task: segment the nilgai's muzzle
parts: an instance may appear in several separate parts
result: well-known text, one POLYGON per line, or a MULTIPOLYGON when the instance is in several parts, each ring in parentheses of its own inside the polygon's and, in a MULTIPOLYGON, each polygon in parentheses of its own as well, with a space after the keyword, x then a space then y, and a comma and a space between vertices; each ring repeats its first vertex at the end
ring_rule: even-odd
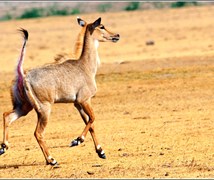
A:
POLYGON ((120 35, 118 34, 116 34, 116 35, 112 37, 112 42, 116 42, 120 39, 120 35))

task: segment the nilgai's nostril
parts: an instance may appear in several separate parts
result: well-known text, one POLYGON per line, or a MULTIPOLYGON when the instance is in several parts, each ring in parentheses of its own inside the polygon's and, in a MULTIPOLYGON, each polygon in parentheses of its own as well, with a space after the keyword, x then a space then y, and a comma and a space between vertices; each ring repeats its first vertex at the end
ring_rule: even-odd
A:
POLYGON ((116 42, 120 39, 120 35, 119 34, 115 34, 112 38, 113 43, 114 42, 116 42))

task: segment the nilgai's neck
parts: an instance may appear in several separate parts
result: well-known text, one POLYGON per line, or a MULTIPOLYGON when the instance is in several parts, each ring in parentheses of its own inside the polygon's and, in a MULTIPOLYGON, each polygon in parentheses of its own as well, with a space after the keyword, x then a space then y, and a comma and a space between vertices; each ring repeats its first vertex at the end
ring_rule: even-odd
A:
POLYGON ((83 48, 84 38, 86 30, 86 27, 82 27, 80 33, 79 33, 76 41, 74 47, 74 58, 79 59, 81 55, 83 48))
POLYGON ((97 52, 98 45, 98 41, 93 39, 88 30, 86 30, 84 39, 82 53, 80 57, 80 61, 81 61, 85 69, 87 69, 94 77, 96 74, 99 62, 98 51, 97 52))

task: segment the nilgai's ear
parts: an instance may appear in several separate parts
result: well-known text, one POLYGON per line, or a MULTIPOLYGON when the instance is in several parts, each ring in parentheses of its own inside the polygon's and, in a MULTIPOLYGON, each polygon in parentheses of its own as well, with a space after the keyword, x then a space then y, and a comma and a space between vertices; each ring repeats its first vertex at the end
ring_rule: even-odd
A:
POLYGON ((80 18, 78 17, 77 16, 77 21, 80 26, 84 27, 86 24, 86 22, 80 18))
POLYGON ((101 18, 98 18, 92 25, 93 29, 94 29, 101 24, 101 18))

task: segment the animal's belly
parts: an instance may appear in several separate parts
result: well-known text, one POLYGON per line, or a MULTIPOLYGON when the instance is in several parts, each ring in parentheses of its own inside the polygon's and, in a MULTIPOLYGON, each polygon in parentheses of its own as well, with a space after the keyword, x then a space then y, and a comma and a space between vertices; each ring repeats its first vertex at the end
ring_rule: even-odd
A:
POLYGON ((55 100, 54 102, 57 103, 71 103, 76 101, 76 95, 72 95, 62 96, 63 95, 60 96, 56 95, 55 100))

